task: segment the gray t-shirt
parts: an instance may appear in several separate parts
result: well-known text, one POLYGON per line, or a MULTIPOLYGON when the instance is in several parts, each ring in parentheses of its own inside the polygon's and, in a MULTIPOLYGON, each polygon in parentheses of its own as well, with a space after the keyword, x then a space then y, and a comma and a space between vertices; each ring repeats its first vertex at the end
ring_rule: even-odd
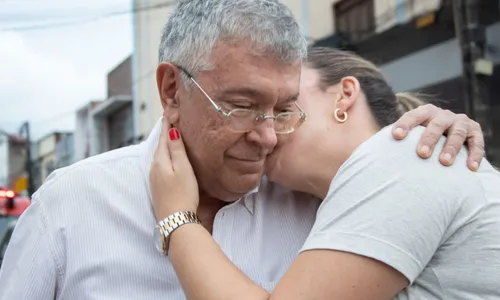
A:
POLYGON ((354 253, 372 258, 391 266, 403 274, 410 282, 410 286, 398 294, 396 299, 436 299, 471 300, 500 299, 500 175, 487 161, 483 161, 478 172, 472 172, 466 168, 467 153, 463 148, 452 167, 444 167, 437 161, 444 139, 440 141, 433 156, 425 161, 414 154, 424 128, 415 128, 406 139, 399 141, 393 139, 388 126, 358 147, 342 166, 332 182, 327 196, 319 208, 316 221, 301 251, 313 249, 330 249, 354 253))

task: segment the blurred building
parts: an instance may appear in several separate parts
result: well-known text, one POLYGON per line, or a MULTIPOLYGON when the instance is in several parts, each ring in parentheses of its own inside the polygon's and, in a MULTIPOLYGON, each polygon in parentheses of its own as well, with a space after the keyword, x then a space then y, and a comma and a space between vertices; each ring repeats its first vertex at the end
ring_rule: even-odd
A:
POLYGON ((94 125, 92 113, 93 109, 100 105, 102 101, 93 100, 76 111, 76 123, 74 135, 75 151, 75 161, 81 160, 91 156, 91 151, 95 133, 94 129, 94 125))
MULTIPOLYGON (((462 73, 462 61, 460 47, 455 35, 455 28, 453 20, 452 0, 282 0, 294 13, 310 43, 315 46, 324 46, 352 50, 378 64, 393 87, 395 91, 422 91, 434 95, 440 100, 440 105, 458 112, 464 112, 464 101, 461 77, 462 73)), ((137 121, 134 127, 137 136, 143 139, 151 129, 160 116, 162 111, 156 87, 155 74, 161 30, 174 6, 154 7, 164 2, 160 0, 134 0, 134 8, 140 12, 134 15, 134 44, 135 48, 133 56, 134 92, 134 117, 137 121)), ((480 4, 480 21, 487 26, 486 37, 488 44, 486 58, 495 63, 494 72, 491 78, 490 93, 493 115, 500 115, 500 35, 499 0, 482 0, 480 4)), ((500 149, 500 117, 493 118, 495 138, 492 147, 500 149)))
POLYGON ((162 29, 174 7, 173 5, 175 1, 151 0, 133 0, 133 7, 136 12, 133 17, 134 31, 134 52, 132 57, 133 83, 132 81, 134 104, 133 102, 134 124, 134 135, 136 138, 136 142, 143 140, 149 133, 162 114, 162 109, 157 91, 156 76, 156 68, 158 64, 158 49, 160 42, 162 29))
POLYGON ((32 176, 31 178, 34 190, 37 190, 42 184, 44 179, 42 179, 41 164, 41 159, 40 159, 38 151, 39 151, 39 146, 38 142, 32 142, 31 145, 31 158, 32 176))
MULTIPOLYGON (((382 32, 398 24, 403 24, 414 18, 414 16, 435 10, 440 6, 440 0, 422 0, 416 1, 390 0, 281 0, 289 7, 301 24, 302 28, 310 43, 332 46, 341 46, 348 45, 348 39, 340 38, 349 35, 349 43, 360 41, 373 34, 382 32)), ((160 43, 161 32, 174 6, 161 0, 134 0, 134 10, 139 12, 134 15, 134 50, 132 62, 133 75, 134 117, 137 120, 134 125, 135 135, 142 140, 147 135, 161 115, 162 111, 157 89, 155 73, 158 62, 158 47, 160 43)))
POLYGON ((0 166, 1 173, 0 176, 0 188, 7 187, 22 195, 28 195, 28 171, 27 173, 28 163, 27 159, 28 153, 28 143, 25 137, 13 134, 10 134, 0 129, 0 159, 1 157, 0 166))
MULTIPOLYGON (((439 105, 457 112, 465 112, 465 101, 462 77, 462 56, 460 46, 456 37, 453 16, 452 0, 405 1, 341 0, 332 5, 332 17, 335 21, 336 29, 331 35, 316 41, 314 45, 346 48, 352 50, 378 64, 391 84, 395 91, 418 91, 435 96, 439 105), (379 9, 382 2, 391 3, 393 9, 379 9), (373 14, 366 18, 367 11, 373 14)), ((500 33, 500 16, 499 1, 493 0, 479 1, 479 18, 482 24, 486 26, 486 59, 494 63, 494 70, 489 79, 489 97, 492 110, 492 124, 495 137, 488 146, 492 147, 498 157, 500 153, 500 103, 500 33)))
POLYGON ((108 73, 107 80, 108 93, 107 94, 107 99, 100 101, 92 101, 80 109, 76 113, 75 146, 75 159, 80 160, 101 153, 122 147, 130 145, 134 143, 134 132, 133 121, 131 71, 131 56, 129 56, 108 73))
POLYGON ((134 143, 133 121, 132 96, 132 81, 131 56, 129 56, 116 67, 108 73, 107 79, 108 93, 108 98, 94 108, 92 112, 94 127, 96 131, 94 142, 91 148, 93 154, 101 153, 130 145, 134 143))
POLYGON ((19 136, 13 135, 7 135, 7 142, 8 143, 7 150, 7 158, 8 168, 7 183, 9 187, 16 190, 16 192, 22 192, 22 189, 26 189, 26 185, 22 186, 22 182, 26 182, 27 174, 26 170, 27 156, 27 142, 25 138, 19 136))
POLYGON ((74 147, 73 132, 52 132, 39 139, 36 143, 35 153, 31 158, 34 158, 33 165, 33 182, 36 190, 38 189, 48 176, 55 170, 59 168, 65 167, 73 163, 74 159, 74 147))
POLYGON ((0 187, 4 187, 8 186, 8 134, 0 129, 0 187))
POLYGON ((74 161, 74 134, 71 132, 64 133, 58 133, 56 147, 55 151, 56 161, 56 168, 60 168, 65 167, 71 165, 74 161))

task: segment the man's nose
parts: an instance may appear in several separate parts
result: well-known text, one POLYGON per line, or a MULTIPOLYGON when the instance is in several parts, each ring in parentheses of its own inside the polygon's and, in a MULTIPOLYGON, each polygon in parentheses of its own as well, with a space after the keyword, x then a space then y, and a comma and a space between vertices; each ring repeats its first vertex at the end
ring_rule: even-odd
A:
POLYGON ((256 144, 270 152, 273 150, 277 143, 277 136, 274 127, 274 119, 266 119, 256 126, 252 131, 247 134, 248 141, 256 144))

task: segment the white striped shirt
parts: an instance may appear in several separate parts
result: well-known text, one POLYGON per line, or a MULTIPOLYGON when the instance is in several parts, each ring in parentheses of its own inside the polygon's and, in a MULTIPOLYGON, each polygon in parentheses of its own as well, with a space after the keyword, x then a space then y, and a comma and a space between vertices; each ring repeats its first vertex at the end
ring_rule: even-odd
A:
MULTIPOLYGON (((120 149, 90 158, 54 172, 34 195, 32 204, 19 220, 5 256, 0 274, 0 300, 93 299, 186 299, 168 258, 159 253, 154 246, 153 232, 156 223, 152 208, 149 186, 149 168, 161 129, 159 121, 147 140, 141 144, 120 149)), ((301 193, 295 193, 268 182, 264 178, 259 188, 239 201, 225 207, 218 212, 214 221, 213 236, 227 256, 249 277, 268 291, 272 290, 296 257, 314 222, 319 200, 301 193)))

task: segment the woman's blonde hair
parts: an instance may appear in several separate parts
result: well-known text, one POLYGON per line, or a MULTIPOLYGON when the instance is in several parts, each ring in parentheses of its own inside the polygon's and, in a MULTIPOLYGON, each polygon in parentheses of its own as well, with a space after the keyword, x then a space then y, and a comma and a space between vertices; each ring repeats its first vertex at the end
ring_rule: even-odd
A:
POLYGON ((399 93, 395 94, 379 69, 372 63, 353 53, 331 48, 317 47, 309 48, 307 66, 318 71, 320 75, 320 88, 324 90, 331 86, 340 83, 343 77, 351 76, 356 77, 378 124, 383 127, 393 123, 398 119, 406 112, 426 103, 418 95, 410 93, 399 93))
POLYGON ((426 104, 426 101, 425 101, 416 94, 412 93, 404 92, 400 93, 395 93, 396 99, 396 100, 399 104, 402 114, 403 114, 408 111, 418 108, 418 107, 426 104))

